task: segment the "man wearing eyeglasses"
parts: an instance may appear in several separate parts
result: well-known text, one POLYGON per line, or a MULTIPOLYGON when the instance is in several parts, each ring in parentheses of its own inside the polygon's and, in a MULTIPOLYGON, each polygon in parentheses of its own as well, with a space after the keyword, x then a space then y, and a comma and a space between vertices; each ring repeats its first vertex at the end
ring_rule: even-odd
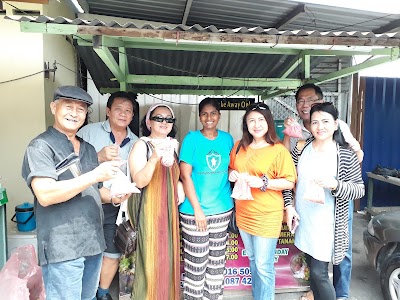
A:
MULTIPOLYGON (((311 124, 310 119, 310 113, 311 107, 315 104, 324 102, 323 95, 321 88, 313 84, 305 84, 299 88, 295 95, 296 101, 296 107, 300 120, 298 121, 302 130, 302 138, 296 138, 285 135, 283 141, 283 143, 288 150, 292 151, 297 144, 297 149, 302 150, 304 146, 305 141, 311 136, 310 129, 311 124)), ((349 299, 349 293, 351 277, 352 259, 352 231, 353 201, 350 201, 349 210, 349 239, 350 241, 349 248, 343 261, 338 265, 333 265, 333 281, 336 293, 337 300, 349 299)), ((340 129, 346 142, 348 143, 351 149, 355 152, 360 163, 362 162, 364 154, 360 147, 359 142, 355 139, 351 133, 348 125, 343 120, 338 120, 340 129)), ((284 123, 285 128, 291 126, 296 120, 292 118, 287 118, 284 123)))
MULTIPOLYGON (((138 138, 130 129, 129 125, 134 116, 135 100, 131 94, 120 91, 114 93, 108 98, 106 111, 107 121, 89 124, 79 130, 80 131, 76 134, 89 143, 93 145, 97 153, 99 163, 106 161, 124 160, 125 162, 120 169, 127 175, 127 159, 131 148, 138 138)), ((119 210, 119 203, 116 203, 110 199, 107 203, 103 201, 104 221, 103 227, 106 244, 106 249, 103 254, 103 258, 97 299, 102 300, 113 300, 108 290, 119 267, 119 259, 121 255, 115 246, 113 240, 117 228, 116 221, 119 210)), ((104 186, 110 189, 110 183, 105 181, 104 186)), ((120 202, 126 201, 127 196, 120 198, 120 202)))

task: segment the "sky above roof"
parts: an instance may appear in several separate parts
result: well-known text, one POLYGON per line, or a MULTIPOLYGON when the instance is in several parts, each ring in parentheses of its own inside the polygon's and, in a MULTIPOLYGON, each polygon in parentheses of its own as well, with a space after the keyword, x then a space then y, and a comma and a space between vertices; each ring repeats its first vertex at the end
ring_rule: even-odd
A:
POLYGON ((325 5, 355 9, 377 12, 392 14, 400 14, 400 1, 396 0, 377 0, 373 1, 369 0, 370 1, 356 0, 290 0, 292 1, 325 5))

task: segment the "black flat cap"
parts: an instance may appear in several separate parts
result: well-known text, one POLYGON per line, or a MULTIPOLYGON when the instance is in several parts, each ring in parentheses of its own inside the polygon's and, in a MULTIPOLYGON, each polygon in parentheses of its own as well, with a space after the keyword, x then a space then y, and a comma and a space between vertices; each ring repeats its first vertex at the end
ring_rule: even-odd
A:
POLYGON ((80 101, 85 103, 89 106, 93 104, 93 100, 92 98, 86 91, 81 88, 74 86, 61 86, 55 91, 54 96, 54 100, 60 99, 64 99, 80 101))

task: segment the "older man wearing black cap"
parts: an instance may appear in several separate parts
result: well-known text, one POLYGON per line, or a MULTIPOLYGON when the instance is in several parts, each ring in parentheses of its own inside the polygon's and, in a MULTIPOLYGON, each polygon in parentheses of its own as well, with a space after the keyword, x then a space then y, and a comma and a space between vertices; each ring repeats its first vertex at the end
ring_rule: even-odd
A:
MULTIPOLYGON (((73 86, 62 86, 56 90, 53 101, 50 105, 51 111, 54 116, 54 125, 50 127, 31 141, 26 150, 22 168, 22 174, 34 196, 35 209, 37 225, 38 252, 39 262, 42 267, 47 299, 91 299, 95 298, 100 273, 102 253, 105 248, 103 229, 103 212, 101 206, 101 199, 109 199, 109 191, 102 187, 102 182, 114 178, 121 162, 115 161, 106 162, 99 165, 95 148, 75 135, 79 128, 83 125, 90 105, 94 103, 92 99, 83 89, 73 86)), ((116 203, 122 200, 117 198, 112 200, 116 203)))

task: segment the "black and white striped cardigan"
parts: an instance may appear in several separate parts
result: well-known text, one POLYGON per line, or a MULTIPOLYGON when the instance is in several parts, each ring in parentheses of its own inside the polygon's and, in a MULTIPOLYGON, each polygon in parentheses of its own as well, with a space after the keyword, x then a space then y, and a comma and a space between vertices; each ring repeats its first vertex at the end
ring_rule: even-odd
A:
MULTIPOLYGON (((338 186, 336 190, 331 192, 335 199, 335 213, 334 236, 334 251, 332 260, 333 264, 338 265, 342 261, 349 246, 349 231, 348 227, 349 211, 349 201, 363 197, 365 193, 365 189, 361 174, 361 171, 359 163, 355 154, 352 150, 337 145, 337 174, 338 186)), ((311 137, 306 142, 304 147, 301 152, 297 149, 297 145, 292 151, 291 154, 296 167, 300 156, 303 151, 315 139, 311 137)), ((283 193, 285 204, 293 203, 293 190, 285 190, 283 193)))

